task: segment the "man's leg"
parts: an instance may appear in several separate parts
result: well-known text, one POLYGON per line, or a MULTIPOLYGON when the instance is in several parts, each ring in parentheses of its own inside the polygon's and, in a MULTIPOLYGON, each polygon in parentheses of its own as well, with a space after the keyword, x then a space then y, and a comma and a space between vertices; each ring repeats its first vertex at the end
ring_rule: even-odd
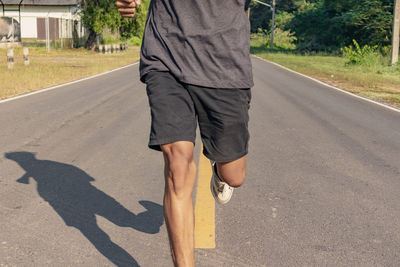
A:
MULTIPOLYGON (((204 155, 213 162, 217 162, 216 165, 218 173, 218 177, 232 187, 238 187, 242 185, 244 181, 246 173, 246 157, 248 149, 249 133, 248 128, 249 116, 248 111, 250 107, 251 95, 251 90, 247 89, 231 88, 232 89, 209 88, 190 85, 188 89, 196 109, 202 139, 204 147, 204 155)), ((221 193, 217 178, 212 186, 221 193)), ((214 197, 217 192, 212 190, 214 197)), ((224 203, 223 199, 217 202, 224 203)), ((229 194, 222 193, 227 197, 229 194)), ((227 202, 230 198, 226 197, 227 202)), ((225 189, 221 191, 225 192, 225 189)))
POLYGON ((231 187, 240 187, 243 183, 245 179, 246 173, 246 162, 247 156, 244 156, 236 160, 229 162, 218 162, 216 163, 218 172, 218 176, 231 187))
MULTIPOLYGON (((166 224, 168 231, 172 256, 175 266, 194 266, 194 214, 193 209, 192 194, 196 176, 196 167, 193 156, 194 144, 191 142, 181 141, 169 144, 161 145, 165 162, 165 167, 164 171, 165 177, 164 208, 164 215, 166 224)), ((229 168, 222 168, 229 171, 229 168)))

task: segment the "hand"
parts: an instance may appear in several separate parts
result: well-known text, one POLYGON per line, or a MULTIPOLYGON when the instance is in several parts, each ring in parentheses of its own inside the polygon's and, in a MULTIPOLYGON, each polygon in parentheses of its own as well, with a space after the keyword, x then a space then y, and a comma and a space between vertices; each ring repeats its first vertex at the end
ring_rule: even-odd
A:
POLYGON ((16 180, 18 183, 29 184, 29 179, 31 176, 29 174, 25 173, 22 177, 16 180))
POLYGON ((123 17, 130 18, 134 17, 136 10, 136 8, 139 4, 140 6, 140 0, 117 0, 116 3, 116 5, 121 16, 123 17))

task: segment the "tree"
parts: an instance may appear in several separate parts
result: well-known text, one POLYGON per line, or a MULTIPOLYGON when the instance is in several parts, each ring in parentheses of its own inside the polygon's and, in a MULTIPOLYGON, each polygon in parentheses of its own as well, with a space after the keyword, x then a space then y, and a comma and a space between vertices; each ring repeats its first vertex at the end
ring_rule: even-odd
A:
POLYGON ((142 38, 148 11, 150 0, 142 0, 140 5, 137 8, 134 18, 122 18, 119 13, 114 0, 82 0, 82 14, 81 12, 82 19, 89 32, 88 38, 85 43, 85 47, 89 49, 94 49, 98 35, 102 33, 105 28, 109 28, 112 32, 118 30, 122 39, 128 39, 134 36, 136 36, 141 39, 142 38))
POLYGON ((353 8, 348 11, 344 12, 343 16, 345 21, 345 26, 350 27, 355 31, 351 34, 356 38, 352 38, 359 40, 361 44, 378 45, 384 46, 390 44, 391 36, 391 29, 393 17, 392 13, 393 7, 393 1, 381 0, 365 0, 361 1, 358 1, 358 8, 353 8))
POLYGON ((119 13, 114 0, 82 0, 82 11, 81 15, 84 23, 89 32, 88 38, 85 43, 85 47, 89 49, 94 49, 96 42, 97 37, 103 30, 106 27, 110 28, 113 31, 117 29, 121 24, 121 17, 119 13))
MULTIPOLYGON (((267 7, 256 2, 252 1, 250 5, 251 10, 250 15, 251 28, 251 32, 255 33, 258 32, 258 29, 269 30, 270 28, 270 22, 272 14, 271 9, 267 7)), ((276 13, 286 13, 293 14, 298 10, 304 8, 302 7, 308 3, 315 2, 318 0, 276 0, 276 13)), ((271 5, 272 5, 272 0, 259 0, 271 5)))
POLYGON ((126 18, 122 19, 119 29, 120 34, 123 39, 128 39, 134 36, 138 37, 138 38, 142 39, 148 12, 150 1, 151 0, 142 0, 140 5, 136 8, 136 13, 133 19, 126 18))
POLYGON ((258 28, 264 29, 266 30, 270 28, 270 22, 272 14, 271 10, 269 7, 259 4, 253 1, 250 5, 250 9, 251 9, 250 13, 251 31, 251 32, 255 33, 258 32, 258 28))
POLYGON ((374 45, 385 46, 390 44, 393 3, 393 0, 356 0, 352 1, 344 0, 320 0, 315 3, 307 3, 302 10, 295 12, 295 16, 291 21, 288 26, 291 31, 296 33, 299 48, 305 50, 331 50, 351 44, 352 40, 355 39, 362 45, 374 45))

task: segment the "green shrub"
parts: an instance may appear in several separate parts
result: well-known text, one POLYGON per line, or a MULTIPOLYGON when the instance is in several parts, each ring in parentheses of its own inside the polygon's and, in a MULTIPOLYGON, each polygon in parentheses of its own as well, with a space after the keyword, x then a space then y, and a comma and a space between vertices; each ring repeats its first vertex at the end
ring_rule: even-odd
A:
MULTIPOLYGON (((289 31, 285 31, 279 28, 275 28, 274 33, 274 44, 275 48, 286 50, 294 50, 296 47, 294 43, 296 40, 296 36, 295 38, 294 34, 289 31)), ((266 47, 270 47, 271 34, 267 32, 267 31, 260 28, 259 28, 257 32, 257 33, 251 35, 252 45, 252 46, 259 47, 265 46, 266 47)))
MULTIPOLYGON (((274 33, 274 46, 286 50, 294 50, 296 47, 295 43, 297 39, 296 38, 293 33, 289 31, 285 31, 279 28, 275 28, 274 33)), ((270 43, 270 34, 269 36, 267 45, 271 44, 270 43)))
POLYGON ((261 28, 258 28, 256 33, 251 34, 251 40, 252 46, 262 47, 267 45, 269 36, 267 32, 261 28))
POLYGON ((105 35, 107 36, 103 36, 101 40, 101 44, 112 44, 119 43, 120 41, 120 39, 110 35, 105 35))
POLYGON ((391 52, 391 47, 389 44, 388 46, 384 46, 380 47, 380 51, 382 54, 382 55, 386 56, 390 56, 391 52))
POLYGON ((353 39, 354 47, 351 45, 340 49, 340 50, 342 54, 347 60, 346 65, 356 65, 373 66, 375 65, 382 64, 382 60, 383 58, 382 54, 378 52, 378 47, 377 45, 373 46, 365 45, 361 48, 356 40, 353 39))
POLYGON ((136 46, 141 46, 142 40, 143 39, 137 36, 134 36, 130 38, 129 41, 129 45, 136 46))
POLYGON ((105 28, 101 34, 100 37, 100 43, 104 45, 111 44, 121 43, 121 39, 119 33, 116 31, 112 31, 111 29, 107 28, 105 28))

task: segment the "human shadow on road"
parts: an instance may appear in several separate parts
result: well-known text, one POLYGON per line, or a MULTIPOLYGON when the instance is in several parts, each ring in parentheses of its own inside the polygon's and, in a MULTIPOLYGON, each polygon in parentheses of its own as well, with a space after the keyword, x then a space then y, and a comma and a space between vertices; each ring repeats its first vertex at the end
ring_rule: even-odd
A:
POLYGON ((72 165, 48 160, 40 160, 36 158, 34 153, 28 152, 11 152, 5 153, 5 157, 18 163, 26 172, 17 182, 25 184, 29 184, 29 179, 32 178, 37 182, 37 189, 40 196, 51 205, 51 206, 64 221, 66 225, 77 228, 97 249, 101 253, 117 266, 139 266, 135 259, 121 247, 112 242, 110 238, 97 224, 95 215, 102 216, 117 225, 123 227, 129 227, 145 233, 153 234, 158 233, 163 222, 163 211, 162 206, 150 201, 138 201, 147 210, 136 215, 128 210, 113 198, 95 187, 91 183, 94 179, 82 170, 72 165))

